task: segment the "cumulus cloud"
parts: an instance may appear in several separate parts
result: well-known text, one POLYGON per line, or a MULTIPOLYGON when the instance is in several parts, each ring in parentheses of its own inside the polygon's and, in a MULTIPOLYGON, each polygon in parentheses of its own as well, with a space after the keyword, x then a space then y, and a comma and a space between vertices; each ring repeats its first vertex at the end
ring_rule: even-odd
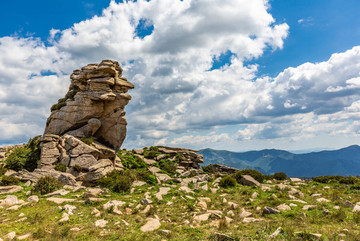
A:
POLYGON ((298 67, 286 69, 275 78, 257 76, 257 65, 244 65, 244 61, 259 58, 269 47, 274 51, 282 48, 290 27, 286 23, 278 24, 268 11, 269 3, 263 0, 227 0, 219 2, 215 0, 202 1, 192 0, 176 1, 154 0, 150 1, 140 0, 121 3, 111 2, 108 8, 104 9, 102 15, 74 24, 71 28, 62 30, 52 29, 49 33, 48 45, 35 38, 0 37, 0 129, 8 129, 7 134, 0 137, 0 142, 21 140, 42 130, 51 105, 67 91, 71 71, 91 62, 98 62, 104 59, 115 59, 121 63, 126 77, 136 86, 130 93, 134 97, 127 107, 128 135, 125 144, 131 147, 159 144, 203 146, 236 141, 269 138, 302 138, 320 130, 312 127, 322 118, 325 133, 328 124, 334 125, 340 133, 359 110, 360 46, 343 53, 334 54, 329 60, 319 63, 306 63, 298 67), (240 130, 232 135, 219 133, 215 134, 197 135, 191 132, 198 130, 207 130, 237 124, 240 130), (212 61, 229 50, 233 55, 229 64, 211 71, 212 61), (145 36, 138 36, 139 23, 153 30, 145 36))

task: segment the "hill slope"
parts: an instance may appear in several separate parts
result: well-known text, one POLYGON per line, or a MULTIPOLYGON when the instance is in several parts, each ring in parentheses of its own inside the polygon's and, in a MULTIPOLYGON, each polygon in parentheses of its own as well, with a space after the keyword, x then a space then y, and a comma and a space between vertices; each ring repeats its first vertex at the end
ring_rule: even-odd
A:
POLYGON ((220 150, 206 149, 201 150, 200 153, 204 155, 205 165, 216 163, 240 169, 250 168, 258 170, 265 174, 269 174, 281 171, 286 173, 290 176, 306 176, 310 177, 322 175, 360 175, 360 146, 354 145, 337 150, 314 152, 303 154, 295 154, 287 151, 272 149, 268 149, 259 151, 237 152, 233 152, 220 150))

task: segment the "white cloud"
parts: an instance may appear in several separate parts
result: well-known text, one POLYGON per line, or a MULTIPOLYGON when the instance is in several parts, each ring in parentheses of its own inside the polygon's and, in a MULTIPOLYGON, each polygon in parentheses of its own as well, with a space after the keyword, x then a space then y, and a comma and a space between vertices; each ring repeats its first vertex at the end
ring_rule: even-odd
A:
POLYGON ((341 132, 359 112, 359 108, 360 46, 343 53, 335 54, 327 61, 319 63, 306 63, 295 68, 287 68, 275 78, 257 78, 257 65, 244 65, 244 60, 258 58, 269 46, 274 50, 283 47, 284 40, 287 36, 289 27, 286 23, 276 24, 268 9, 268 2, 263 0, 248 0, 202 1, 192 0, 176 1, 154 0, 150 1, 141 0, 122 4, 112 1, 102 15, 74 24, 71 28, 63 30, 51 29, 49 35, 50 46, 46 46, 39 39, 6 37, 0 38, 0 129, 14 130, 0 137, 0 141, 16 140, 22 131, 28 136, 42 130, 51 105, 67 91, 71 71, 91 62, 98 62, 104 59, 114 59, 122 63, 125 77, 135 84, 135 89, 129 92, 134 97, 127 107, 128 131, 127 146, 136 146, 160 144, 204 146, 241 140, 295 138, 309 138, 317 132, 330 133, 329 127, 341 132), (221 134, 195 135, 193 130, 207 130, 229 125, 243 125, 242 129, 232 135, 221 134), (210 71, 213 58, 229 50, 234 54, 229 65, 210 71), (152 34, 142 38, 136 37, 136 26, 142 18, 155 27, 152 34), (29 132, 25 131, 27 125, 33 126, 29 132), (320 119, 325 123, 317 124, 320 119), (45 75, 46 71, 53 74, 45 75))

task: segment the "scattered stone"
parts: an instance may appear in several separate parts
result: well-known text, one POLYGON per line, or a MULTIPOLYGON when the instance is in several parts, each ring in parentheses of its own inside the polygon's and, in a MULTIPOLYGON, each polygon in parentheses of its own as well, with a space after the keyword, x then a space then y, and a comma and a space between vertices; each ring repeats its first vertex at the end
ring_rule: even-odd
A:
POLYGON ((132 185, 132 186, 136 187, 146 185, 146 182, 142 181, 137 181, 139 180, 135 181, 134 181, 132 185))
POLYGON ((59 220, 59 222, 65 222, 69 220, 69 214, 64 212, 62 215, 62 219, 59 220))
POLYGON ((211 202, 211 199, 208 197, 202 197, 198 199, 201 201, 206 202, 211 202))
POLYGON ((95 222, 95 226, 97 227, 104 228, 107 224, 109 222, 103 219, 101 219, 96 221, 95 222))
POLYGON ((158 193, 155 194, 155 197, 159 200, 163 200, 162 196, 167 194, 171 189, 172 188, 166 187, 160 187, 158 193))
POLYGON ((265 215, 270 214, 276 214, 280 213, 280 211, 270 207, 264 207, 263 210, 263 214, 267 214, 265 215))
POLYGON ((149 218, 146 224, 141 227, 140 230, 143 232, 150 232, 158 229, 161 225, 160 221, 158 219, 150 218, 149 218))
POLYGON ((125 202, 116 200, 112 200, 103 205, 103 208, 106 210, 110 209, 113 206, 120 207, 125 204, 126 204, 125 202))
POLYGON ((236 239, 234 239, 228 235, 220 233, 215 232, 213 235, 213 239, 211 240, 222 241, 232 241, 236 239))
POLYGON ((238 208, 239 205, 233 202, 228 202, 227 204, 231 209, 235 209, 238 208))
POLYGON ((12 231, 14 232, 11 232, 5 235, 4 238, 5 239, 11 240, 15 239, 16 235, 16 232, 12 231))
POLYGON ((8 208, 6 209, 9 210, 17 210, 22 206, 18 205, 14 205, 8 208))
POLYGON ((290 178, 290 181, 295 182, 302 182, 303 180, 299 178, 290 178))
POLYGON ((317 205, 304 205, 302 209, 303 210, 308 210, 317 208, 317 205))
POLYGON ((95 208, 94 208, 91 213, 93 215, 96 217, 100 217, 101 214, 99 210, 95 208))
POLYGON ((277 237, 275 236, 278 236, 282 230, 282 227, 279 227, 268 237, 272 239, 275 238, 277 237))
POLYGON ((278 198, 276 194, 273 193, 271 196, 275 199, 277 199, 278 198))
POLYGON ((316 199, 316 201, 322 203, 326 203, 330 202, 330 200, 323 198, 320 198, 316 199))
POLYGON ((207 209, 207 205, 206 202, 202 201, 198 202, 197 206, 199 206, 201 208, 206 210, 207 209))
POLYGON ((233 211, 231 210, 227 212, 227 215, 234 217, 235 215, 233 211))
POLYGON ((241 219, 242 218, 245 218, 251 216, 252 214, 253 213, 246 211, 243 207, 240 214, 241 219))
POLYGON ((340 206, 336 205, 333 207, 335 210, 339 210, 340 208, 340 206))
POLYGON ((9 195, 1 202, 1 206, 5 207, 12 206, 16 204, 18 204, 18 202, 19 202, 17 197, 14 195, 9 195))
POLYGON ((64 207, 65 210, 67 211, 69 215, 73 215, 73 211, 77 208, 74 206, 66 204, 64 207))
POLYGON ((289 206, 292 207, 297 207, 299 205, 292 203, 290 203, 289 206))
POLYGON ((125 226, 129 226, 129 223, 123 219, 120 220, 124 223, 125 226))
POLYGON ((325 215, 327 215, 331 212, 327 209, 324 209, 322 213, 325 215))
POLYGON ((51 193, 49 193, 43 196, 45 196, 50 197, 59 195, 63 196, 69 193, 70 193, 70 192, 64 189, 60 189, 62 190, 58 190, 51 193))
POLYGON ((243 222, 246 223, 256 222, 260 222, 264 221, 264 220, 260 218, 247 217, 243 219, 243 222))
POLYGON ((353 209, 352 211, 355 212, 360 212, 360 205, 356 204, 353 209))
POLYGON ((171 231, 169 230, 159 230, 159 233, 166 236, 170 236, 171 235, 171 231))
POLYGON ((28 180, 24 185, 28 187, 31 185, 31 181, 28 180))
POLYGON ((31 237, 31 233, 28 233, 17 237, 17 240, 25 240, 31 237))
POLYGON ((51 198, 47 198, 46 200, 54 202, 58 204, 62 204, 64 202, 73 202, 77 201, 75 199, 59 198, 53 197, 49 197, 51 198))
POLYGON ((39 197, 37 195, 33 195, 31 196, 26 200, 29 202, 37 202, 35 203, 39 202, 39 197))
POLYGON ((255 186, 261 186, 261 184, 252 177, 249 175, 243 175, 241 179, 240 178, 240 182, 242 185, 251 186, 257 185, 255 186))
POLYGON ((20 186, 14 185, 10 186, 0 186, 0 194, 6 194, 15 193, 20 191, 24 189, 20 186))
POLYGON ((255 191, 251 196, 251 198, 255 199, 258 195, 257 191, 256 193, 255 191))
POLYGON ((310 195, 313 197, 323 196, 321 195, 323 194, 318 193, 310 195))
POLYGON ((194 217, 194 221, 199 223, 203 221, 207 221, 209 218, 211 213, 205 213, 207 214, 202 214, 194 217))
POLYGON ((149 199, 146 198, 142 199, 140 201, 142 205, 148 205, 152 203, 153 202, 149 199))
POLYGON ((281 211, 291 210, 291 207, 286 204, 281 204, 277 206, 277 209, 281 211))
POLYGON ((145 214, 149 212, 151 208, 151 207, 152 206, 148 205, 144 208, 145 209, 140 212, 143 213, 145 214))

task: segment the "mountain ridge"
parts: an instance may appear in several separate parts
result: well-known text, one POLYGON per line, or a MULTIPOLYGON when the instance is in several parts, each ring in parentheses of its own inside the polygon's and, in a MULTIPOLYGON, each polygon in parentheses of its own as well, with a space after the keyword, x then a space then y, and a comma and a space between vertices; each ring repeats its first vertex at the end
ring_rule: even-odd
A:
POLYGON ((267 149, 255 151, 238 152, 234 152, 223 150, 217 150, 209 148, 200 150, 200 153, 204 155, 205 165, 216 163, 240 169, 247 169, 245 168, 255 169, 265 174, 271 174, 277 172, 284 172, 291 176, 305 176, 310 177, 324 175, 360 175, 360 145, 352 145, 350 146, 334 150, 328 150, 297 154, 288 151, 276 149, 267 149))

